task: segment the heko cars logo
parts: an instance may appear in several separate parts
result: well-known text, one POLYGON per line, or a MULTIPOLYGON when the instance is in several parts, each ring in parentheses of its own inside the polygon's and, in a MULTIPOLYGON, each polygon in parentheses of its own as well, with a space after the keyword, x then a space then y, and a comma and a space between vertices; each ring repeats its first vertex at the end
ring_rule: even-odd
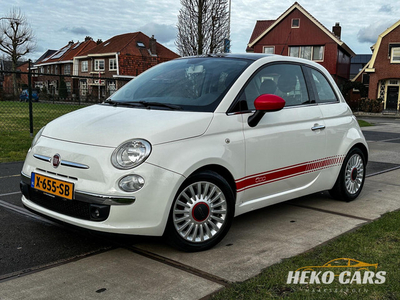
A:
POLYGON ((337 280, 341 284, 383 284, 386 280, 386 271, 377 271, 378 264, 371 264, 348 258, 339 258, 330 261, 321 266, 308 266, 300 268, 295 271, 289 271, 287 279, 287 284, 330 284, 337 280))

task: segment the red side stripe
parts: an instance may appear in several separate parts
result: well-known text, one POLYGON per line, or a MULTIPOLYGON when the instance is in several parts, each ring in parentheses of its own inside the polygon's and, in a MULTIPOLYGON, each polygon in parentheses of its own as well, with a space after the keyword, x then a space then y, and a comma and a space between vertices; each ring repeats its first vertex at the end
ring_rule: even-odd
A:
POLYGON ((337 156, 320 159, 295 165, 277 169, 252 175, 236 180, 236 187, 238 192, 251 188, 285 179, 320 170, 335 166, 341 165, 344 159, 343 155, 337 156))

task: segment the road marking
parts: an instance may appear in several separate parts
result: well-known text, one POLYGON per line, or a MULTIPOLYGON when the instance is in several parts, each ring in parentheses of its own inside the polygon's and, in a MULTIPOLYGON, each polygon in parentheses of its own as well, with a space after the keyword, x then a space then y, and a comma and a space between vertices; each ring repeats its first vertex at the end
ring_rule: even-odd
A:
POLYGON ((9 178, 22 176, 19 174, 15 175, 13 175, 1 176, 0 179, 9 178))
POLYGON ((21 194, 21 193, 19 190, 18 192, 14 192, 2 194, 0 194, 0 197, 12 195, 21 194))
POLYGON ((376 173, 366 175, 366 177, 370 177, 378 175, 392 171, 399 169, 400 169, 400 166, 395 166, 397 167, 392 167, 392 168, 376 172, 376 173))
POLYGON ((367 140, 367 142, 376 142, 374 143, 381 142, 389 142, 399 140, 400 138, 391 138, 393 139, 379 140, 367 140))
POLYGON ((29 217, 39 220, 43 222, 52 224, 53 225, 58 225, 58 224, 33 213, 30 212, 24 208, 14 205, 2 200, 0 200, 0 206, 23 215, 29 217))

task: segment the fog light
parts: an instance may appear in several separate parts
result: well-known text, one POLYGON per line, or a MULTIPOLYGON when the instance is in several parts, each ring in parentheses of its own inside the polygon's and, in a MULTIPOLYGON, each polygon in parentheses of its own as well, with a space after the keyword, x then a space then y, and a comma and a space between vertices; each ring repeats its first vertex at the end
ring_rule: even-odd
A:
POLYGON ((121 190, 128 192, 134 192, 139 190, 144 186, 145 182, 144 178, 138 175, 129 175, 120 179, 118 184, 121 190))
POLYGON ((109 215, 110 207, 106 205, 104 205, 90 204, 90 220, 95 221, 103 221, 107 219, 109 215))

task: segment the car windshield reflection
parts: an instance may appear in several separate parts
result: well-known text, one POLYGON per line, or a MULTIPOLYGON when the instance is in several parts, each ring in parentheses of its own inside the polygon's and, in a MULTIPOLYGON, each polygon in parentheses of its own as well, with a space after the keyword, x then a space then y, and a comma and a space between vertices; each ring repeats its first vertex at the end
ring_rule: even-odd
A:
POLYGON ((176 60, 159 65, 142 74, 131 81, 108 99, 106 103, 114 104, 123 103, 146 103, 153 108, 164 108, 180 109, 190 111, 197 111, 210 112, 214 111, 230 87, 251 61, 242 59, 218 58, 207 58, 202 57, 196 58, 176 60))

